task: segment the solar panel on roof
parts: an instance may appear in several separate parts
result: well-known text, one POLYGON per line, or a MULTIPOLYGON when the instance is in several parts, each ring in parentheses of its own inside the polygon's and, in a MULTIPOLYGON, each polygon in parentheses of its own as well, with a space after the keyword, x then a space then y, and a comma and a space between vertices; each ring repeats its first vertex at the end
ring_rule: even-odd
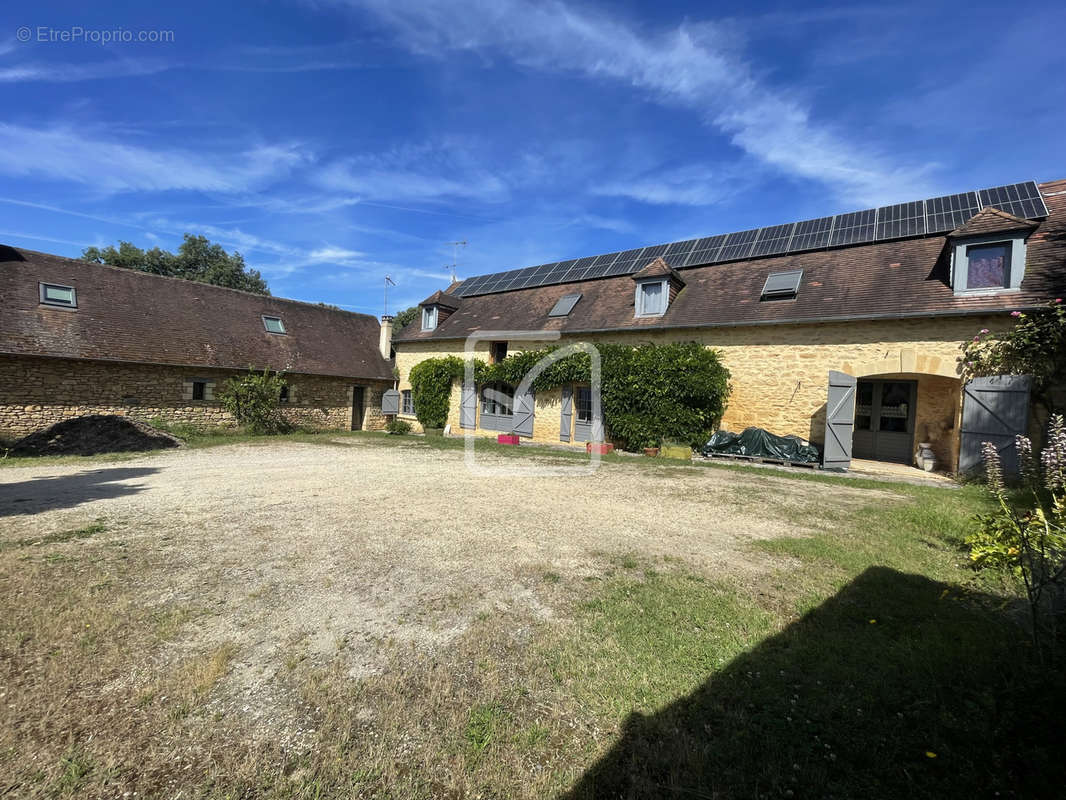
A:
POLYGON ((966 192, 958 194, 939 197, 926 200, 926 233, 934 233, 954 230, 966 222, 980 210, 977 192, 966 192))
POLYGON ((785 252, 789 249, 789 245, 796 223, 787 224, 764 228, 751 252, 749 257, 759 257, 773 255, 785 252))
POLYGON ((839 215, 836 218, 830 241, 830 246, 846 245, 873 241, 876 216, 876 209, 870 209, 862 211, 839 215))
POLYGON ((723 261, 747 258, 758 236, 762 229, 754 229, 746 231, 728 234, 717 257, 716 261, 723 261))
POLYGON ((727 237, 726 233, 704 238, 697 241, 685 262, 683 266, 687 267, 703 264, 715 263, 718 259, 718 254, 722 246, 727 237))
POLYGON ((463 282, 455 291, 460 297, 574 281, 631 274, 660 255, 674 268, 685 268, 753 257, 761 257, 950 231, 962 225, 983 207, 992 207, 1029 219, 1046 217, 1048 212, 1037 185, 1031 181, 974 191, 758 229, 658 245, 475 277, 463 282))
POLYGON ((1042 197, 1036 184, 1032 181, 980 190, 979 197, 982 207, 990 206, 1022 218, 1047 217, 1048 213, 1042 197))
POLYGON ((875 238, 879 240, 924 235, 925 231, 925 201, 916 201, 883 207, 877 210, 877 222, 875 238))
POLYGON ((576 304, 581 298, 582 294, 578 293, 564 295, 558 300, 549 313, 549 317, 568 316, 576 304))
POLYGON ((601 277, 606 275, 611 265, 618 255, 616 253, 602 255, 597 257, 592 265, 586 274, 586 279, 601 277))
POLYGON ((830 235, 835 217, 825 217, 817 219, 797 222, 788 251, 793 252, 819 248, 828 246, 830 235))

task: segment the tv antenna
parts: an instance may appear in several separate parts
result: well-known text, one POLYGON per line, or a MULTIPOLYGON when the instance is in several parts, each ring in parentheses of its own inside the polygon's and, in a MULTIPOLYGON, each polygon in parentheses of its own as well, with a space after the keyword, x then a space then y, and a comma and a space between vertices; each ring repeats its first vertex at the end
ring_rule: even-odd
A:
POLYGON ((469 243, 465 240, 457 241, 445 243, 453 246, 453 261, 450 266, 451 278, 453 284, 457 281, 457 257, 458 247, 461 246, 465 247, 469 243))

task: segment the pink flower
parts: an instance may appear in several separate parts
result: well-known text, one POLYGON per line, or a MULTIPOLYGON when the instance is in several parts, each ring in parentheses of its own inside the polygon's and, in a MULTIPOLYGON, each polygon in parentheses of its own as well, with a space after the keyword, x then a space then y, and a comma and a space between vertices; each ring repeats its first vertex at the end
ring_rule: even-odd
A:
POLYGON ((1022 315, 1020 311, 1014 311, 1010 313, 1012 317, 1019 317, 1022 315))
POLYGON ((980 329, 982 330, 978 333, 981 335, 986 334, 990 332, 989 329, 980 329))
POLYGON ((1063 301, 1062 300, 1061 298, 1057 298, 1053 301, 1057 304, 1059 304, 1063 301))

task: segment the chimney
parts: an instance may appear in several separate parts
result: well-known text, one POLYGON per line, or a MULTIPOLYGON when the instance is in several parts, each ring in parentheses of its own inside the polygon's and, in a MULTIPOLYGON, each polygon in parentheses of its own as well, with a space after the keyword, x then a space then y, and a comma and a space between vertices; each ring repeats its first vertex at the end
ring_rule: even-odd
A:
POLYGON ((387 360, 390 360, 392 356, 392 343, 393 323, 394 317, 390 315, 382 315, 381 322, 379 342, 379 347, 382 357, 387 360))

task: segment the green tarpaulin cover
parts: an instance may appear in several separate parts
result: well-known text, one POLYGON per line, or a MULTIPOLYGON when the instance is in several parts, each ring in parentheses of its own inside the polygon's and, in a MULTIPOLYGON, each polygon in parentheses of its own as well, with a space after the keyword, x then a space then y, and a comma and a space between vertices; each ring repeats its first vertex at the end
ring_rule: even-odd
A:
POLYGON ((797 436, 779 436, 757 427, 749 427, 739 434, 722 430, 716 432, 704 446, 702 451, 705 456, 713 453, 770 458, 802 463, 819 463, 821 458, 818 448, 797 436))

